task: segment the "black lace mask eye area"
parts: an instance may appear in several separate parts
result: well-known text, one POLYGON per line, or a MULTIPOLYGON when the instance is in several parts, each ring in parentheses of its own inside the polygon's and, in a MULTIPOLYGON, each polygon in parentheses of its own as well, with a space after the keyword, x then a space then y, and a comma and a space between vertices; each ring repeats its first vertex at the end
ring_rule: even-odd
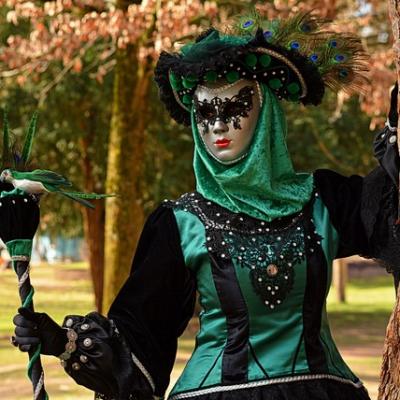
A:
POLYGON ((203 134, 208 132, 208 128, 209 124, 214 125, 217 120, 220 120, 227 124, 233 122, 234 129, 241 129, 240 123, 240 119, 248 117, 253 107, 253 101, 252 97, 254 93, 253 87, 249 86, 244 86, 238 93, 238 94, 230 98, 221 99, 220 97, 215 97, 209 101, 206 99, 203 101, 198 100, 197 96, 194 96, 194 105, 196 120, 198 124, 202 125, 203 129, 203 134))

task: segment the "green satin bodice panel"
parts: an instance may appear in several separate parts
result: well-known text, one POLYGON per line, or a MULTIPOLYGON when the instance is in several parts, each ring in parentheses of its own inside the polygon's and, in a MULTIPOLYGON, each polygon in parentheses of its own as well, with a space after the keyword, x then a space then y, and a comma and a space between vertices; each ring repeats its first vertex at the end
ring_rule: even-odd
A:
MULTIPOLYGON (((295 277, 293 286, 284 302, 273 309, 267 308, 255 291, 249 276, 249 270, 234 261, 234 267, 239 285, 248 310, 249 324, 249 345, 247 378, 249 382, 264 379, 267 373, 270 378, 309 373, 310 371, 306 355, 303 333, 303 304, 307 278, 307 259, 295 265, 295 277)), ((204 225, 197 216, 187 211, 174 209, 174 211, 180 233, 182 249, 187 267, 193 271, 196 277, 202 311, 200 315, 200 329, 196 339, 196 347, 180 378, 173 389, 172 394, 221 384, 222 355, 227 342, 227 327, 225 315, 222 311, 212 272, 210 261, 206 245, 206 231, 204 225)), ((328 296, 332 273, 332 264, 338 249, 338 234, 330 222, 328 210, 318 196, 314 202, 312 215, 315 227, 321 238, 321 245, 328 267, 328 278, 325 292, 328 296)), ((329 373, 337 376, 356 381, 356 377, 347 366, 341 357, 331 336, 325 306, 324 306, 321 317, 320 337, 326 356, 329 373)))

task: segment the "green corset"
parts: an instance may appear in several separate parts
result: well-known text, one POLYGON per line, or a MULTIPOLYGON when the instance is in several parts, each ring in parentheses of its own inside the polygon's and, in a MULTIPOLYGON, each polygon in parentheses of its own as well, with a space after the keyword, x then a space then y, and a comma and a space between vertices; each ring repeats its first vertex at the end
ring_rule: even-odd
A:
POLYGON ((203 199, 196 194, 190 194, 176 202, 174 211, 181 237, 181 243, 186 265, 195 273, 202 309, 200 316, 200 330, 196 338, 196 347, 181 376, 172 391, 170 399, 190 398, 210 391, 218 391, 227 386, 240 388, 266 385, 276 382, 287 382, 305 379, 327 378, 349 383, 358 387, 362 385, 342 359, 331 336, 326 311, 326 298, 331 283, 332 265, 338 246, 338 235, 330 221, 328 211, 320 198, 316 196, 299 215, 268 224, 239 214, 234 214, 203 199))

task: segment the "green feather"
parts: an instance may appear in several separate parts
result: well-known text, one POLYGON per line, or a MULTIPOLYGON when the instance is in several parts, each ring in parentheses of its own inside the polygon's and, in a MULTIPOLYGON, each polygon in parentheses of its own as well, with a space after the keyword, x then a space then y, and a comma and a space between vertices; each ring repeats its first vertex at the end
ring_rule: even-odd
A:
POLYGON ((12 171, 13 176, 17 179, 28 179, 34 181, 40 182, 46 184, 57 186, 72 186, 72 184, 69 180, 62 176, 52 171, 46 170, 42 170, 38 169, 33 171, 28 172, 12 171))
POLYGON ((3 140, 2 161, 2 165, 4 165, 8 163, 10 159, 10 138, 9 127, 8 116, 8 112, 7 108, 5 108, 3 114, 3 140))
POLYGON ((115 197, 115 195, 113 194, 106 194, 90 193, 78 192, 74 192, 68 191, 68 194, 72 195, 79 198, 86 199, 97 199, 97 200, 106 198, 111 197, 115 197))
POLYGON ((364 50, 360 39, 349 34, 342 34, 328 33, 315 49, 315 54, 318 54, 318 61, 317 66, 326 86, 335 92, 342 90, 350 94, 355 92, 359 93, 363 91, 368 80, 367 75, 368 67, 367 63, 368 57, 364 50))
POLYGON ((93 204, 92 204, 88 201, 75 196, 70 194, 69 192, 60 191, 58 193, 81 204, 85 206, 93 209, 95 208, 93 204))
POLYGON ((81 204, 91 208, 95 207, 88 201, 86 199, 96 200, 115 196, 115 195, 102 194, 94 193, 74 192, 70 191, 65 191, 61 189, 56 186, 49 184, 43 183, 43 185, 48 192, 60 194, 81 204))
POLYGON ((368 57, 359 38, 350 34, 332 32, 329 26, 330 21, 318 17, 311 13, 298 13, 291 17, 278 20, 269 20, 261 16, 256 10, 251 13, 237 18, 233 26, 234 32, 240 36, 247 38, 255 33, 258 28, 262 28, 266 40, 273 45, 294 51, 307 58, 315 65, 326 86, 336 92, 342 90, 350 94, 362 92, 368 80, 367 76, 368 68, 368 57), (249 21, 250 23, 244 26, 249 21))
POLYGON ((32 117, 27 131, 21 157, 21 161, 25 166, 28 162, 30 155, 32 149, 33 141, 35 135, 37 123, 38 114, 39 113, 35 112, 32 117))
POLYGON ((261 19, 260 15, 256 9, 252 9, 249 14, 241 15, 237 17, 233 27, 237 34, 243 36, 247 36, 252 34, 260 27, 261 19))

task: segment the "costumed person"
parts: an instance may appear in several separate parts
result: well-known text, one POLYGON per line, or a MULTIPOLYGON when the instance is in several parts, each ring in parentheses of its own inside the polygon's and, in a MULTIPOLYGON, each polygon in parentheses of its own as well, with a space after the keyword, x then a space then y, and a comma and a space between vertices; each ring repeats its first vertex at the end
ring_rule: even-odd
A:
MULTIPOLYGON (((376 139, 376 154, 382 165, 365 178, 359 176, 345 177, 328 170, 318 170, 313 174, 295 173, 285 142, 286 126, 281 100, 317 105, 321 102, 326 88, 349 90, 358 89, 363 80, 365 54, 358 39, 346 34, 326 32, 323 22, 308 14, 281 21, 265 21, 258 17, 239 21, 237 32, 227 34, 210 29, 177 53, 162 53, 154 73, 161 97, 171 115, 177 122, 193 126, 196 191, 185 194, 175 201, 165 201, 149 216, 140 239, 129 276, 106 316, 93 312, 85 316, 67 315, 61 327, 45 313, 35 313, 21 308, 15 318, 15 343, 23 350, 40 341, 43 353, 60 357, 65 370, 78 383, 96 392, 97 399, 164 399, 176 355, 177 341, 193 315, 197 289, 202 310, 195 349, 182 374, 169 395, 169 400, 262 400, 368 400, 369 396, 363 384, 344 362, 331 336, 326 310, 326 298, 330 287, 333 259, 356 254, 381 260, 390 270, 400 259, 396 237, 398 160, 395 129, 388 125, 376 139)), ((0 210, 1 223, 8 208, 3 205, 0 210)))

